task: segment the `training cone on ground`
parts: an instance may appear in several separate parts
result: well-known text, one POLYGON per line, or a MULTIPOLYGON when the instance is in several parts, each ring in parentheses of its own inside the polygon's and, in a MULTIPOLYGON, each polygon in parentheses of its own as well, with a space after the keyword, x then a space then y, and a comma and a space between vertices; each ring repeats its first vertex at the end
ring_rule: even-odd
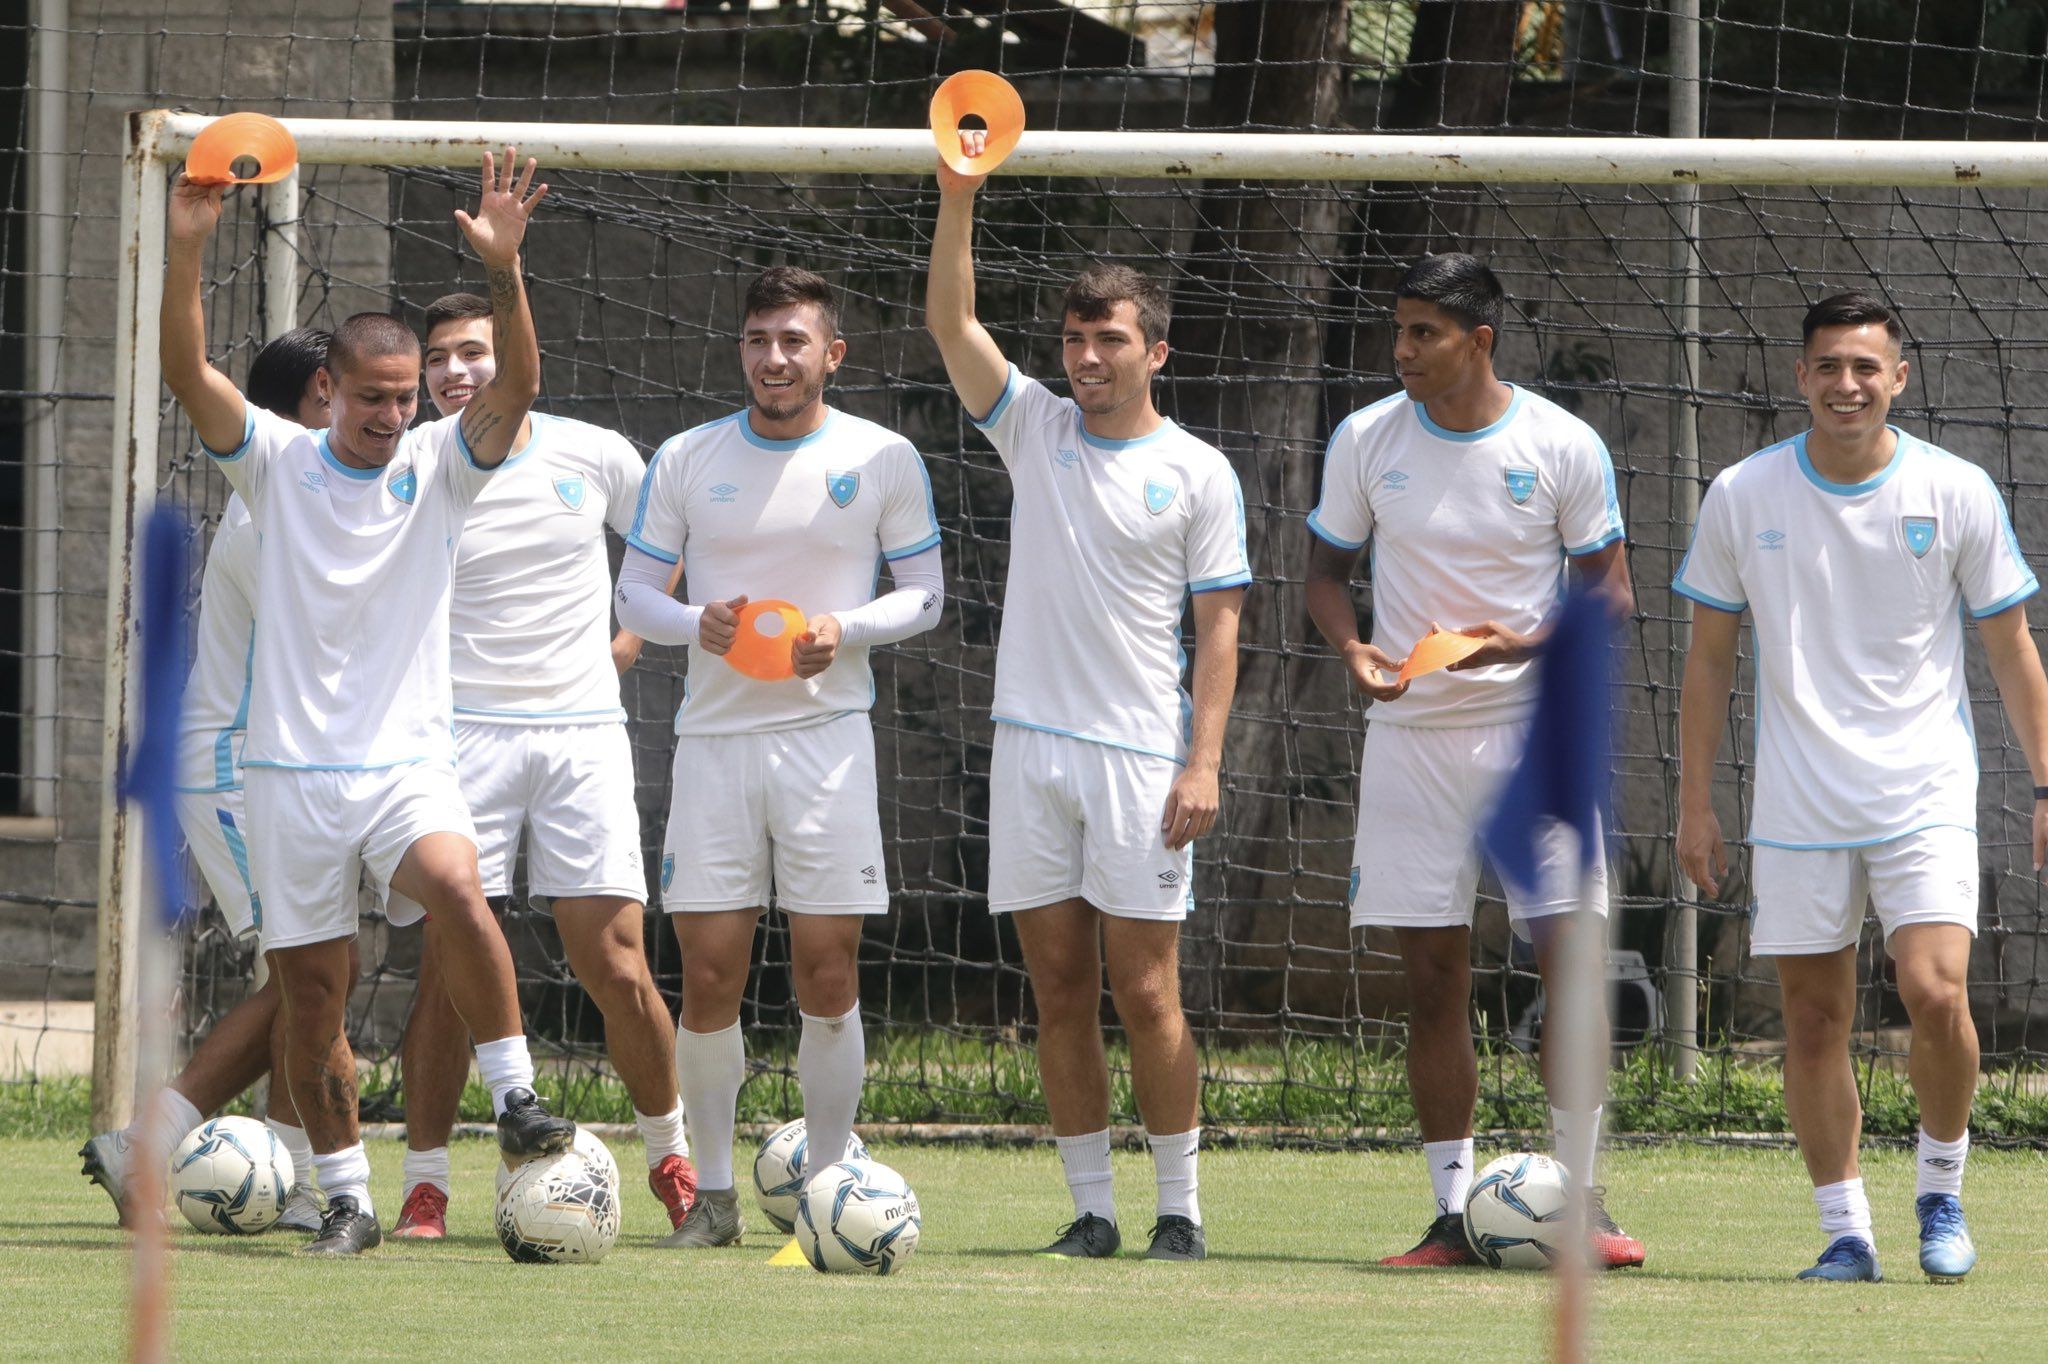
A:
POLYGON ((1442 630, 1434 625, 1430 632, 1415 645, 1399 672, 1397 681, 1405 683, 1415 678, 1447 667, 1467 657, 1481 647, 1484 641, 1479 638, 1442 630))
POLYGON ((795 640, 807 627, 807 621, 801 611, 788 602, 777 600, 751 601, 739 611, 736 638, 725 656, 729 665, 748 677, 762 681, 780 681, 794 676, 793 649, 795 640))
POLYGON ((238 112, 217 119, 199 133, 186 157, 185 175, 190 184, 205 185, 270 184, 284 179, 297 165, 296 139, 279 120, 254 112, 238 112), (251 176, 238 176, 234 170, 236 161, 246 158, 254 161, 259 169, 251 176))
POLYGON ((809 1263, 797 1241, 792 1237, 785 1246, 776 1252, 766 1263, 771 1267, 786 1267, 809 1268, 809 1263))
POLYGON ((946 79, 934 94, 930 107, 930 125, 940 158, 957 173, 984 176, 1001 164, 1014 150, 1026 126, 1023 102, 1015 89, 1001 76, 984 70, 963 70, 946 79), (959 134, 963 118, 978 117, 987 133, 984 151, 973 157, 962 154, 959 134))

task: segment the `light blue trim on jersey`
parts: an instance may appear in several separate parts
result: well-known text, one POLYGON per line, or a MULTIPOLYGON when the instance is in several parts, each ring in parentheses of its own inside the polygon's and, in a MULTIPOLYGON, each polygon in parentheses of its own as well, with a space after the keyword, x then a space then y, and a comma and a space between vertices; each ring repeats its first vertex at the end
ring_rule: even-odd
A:
MULTIPOLYGON (((527 443, 501 461, 498 465, 493 466, 494 471, 501 471, 509 468, 535 451, 541 443, 541 430, 543 423, 555 420, 543 414, 530 412, 528 419, 531 429, 527 443)), ((464 453, 468 456, 467 441, 463 440, 459 421, 456 434, 464 447, 464 453)), ((472 467, 482 468, 470 459, 472 467)))
POLYGON ((1121 439, 1099 437, 1088 431, 1084 421, 1080 428, 1081 437, 1084 443, 1101 450, 1115 452, 1138 447, 1160 439, 1179 428, 1171 419, 1162 418, 1162 426, 1144 435, 1121 439))
POLYGON ((2039 591, 2039 582, 2030 578, 2028 584, 2005 598, 1981 609, 1974 609, 1969 612, 1973 619, 1981 620, 2000 613, 2030 598, 2039 591))
POLYGON ((641 479, 632 523, 624 538, 630 546, 672 565, 680 561, 680 550, 672 551, 656 547, 641 536, 649 501, 654 487, 656 471, 663 457, 673 448, 679 449, 690 436, 739 420, 744 414, 742 410, 700 425, 670 438, 657 447, 648 462, 641 479))
POLYGON ((1917 439, 1890 425, 1886 428, 1893 432, 1896 440, 1894 456, 1884 469, 1871 478, 1853 485, 1835 483, 1823 477, 1812 463, 1807 450, 1807 441, 1811 431, 1799 433, 1791 441, 1800 470, 1811 484, 1822 491, 1839 496, 1856 496, 1878 489, 1899 469, 1907 453, 1908 445, 1917 439))
POLYGON ((197 787, 179 785, 173 787, 174 792, 181 794, 208 795, 215 795, 243 791, 243 782, 235 781, 225 785, 213 785, 197 787))
POLYGON ((254 437, 254 426, 253 405, 245 401, 245 425, 241 443, 232 451, 224 453, 216 451, 206 445, 202 439, 199 443, 202 449, 210 458, 220 462, 233 462, 244 457, 254 437))
MULTIPOLYGON (((2003 604, 2008 607, 2038 588, 2038 579, 2026 560, 2007 511, 2005 498, 1988 472, 1978 466, 1951 455, 1966 464, 1983 478, 1997 510, 1999 522, 2015 564, 2026 577, 2030 587, 2015 598, 2010 598, 2003 604)), ((1974 614, 1980 618, 2005 607, 1995 607, 1974 614)))
POLYGON ((1019 384, 1022 375, 1015 364, 1008 364, 1004 389, 995 404, 984 417, 975 417, 972 413, 968 413, 971 423, 980 429, 985 430, 994 425, 1008 407, 1019 384))
POLYGON ((1733 614, 1739 614, 1747 609, 1747 603, 1732 603, 1714 597, 1690 586, 1680 579, 1674 579, 1671 585, 1673 591, 1692 600, 1718 610, 1733 614))
POLYGON ((260 767, 296 771, 351 772, 381 771, 417 763, 445 761, 444 757, 421 755, 374 764, 334 764, 300 763, 244 758, 243 768, 260 767))
POLYGON ((1517 385, 1509 384, 1512 395, 1509 406, 1502 416, 1485 427, 1469 432, 1453 431, 1443 427, 1431 419, 1424 403, 1410 400, 1415 415, 1425 430, 1441 439, 1457 443, 1470 443, 1480 441, 1498 433, 1512 423, 1523 405, 1526 392, 1517 385))
POLYGON ((1364 548, 1366 541, 1350 542, 1334 534, 1319 520, 1320 505, 1307 516, 1306 525, 1316 537, 1337 548, 1355 552, 1364 548))
POLYGON ((345 476, 358 481, 376 480, 389 470, 383 466, 361 469, 343 463, 332 451, 329 444, 330 431, 323 430, 319 435, 316 446, 324 462, 345 476))
POLYGON ((260 901, 252 880, 246 843, 230 811, 224 808, 216 808, 216 816, 221 828, 224 841, 233 860, 250 902, 254 927, 262 927, 260 901))
POLYGON ((1752 833, 1749 840, 1752 845, 1784 850, 1799 851, 1850 850, 1875 846, 1936 828, 1959 828, 1973 834, 1977 833, 1977 827, 1948 821, 1935 821, 1877 837, 1849 842, 1791 843, 1761 838, 1752 833))
POLYGON ((893 551, 883 551, 881 556, 885 561, 893 562, 922 553, 941 544, 941 535, 935 530, 931 534, 909 546, 893 551))
POLYGON ((760 435, 752 429, 750 411, 743 409, 738 414, 740 432, 747 443, 761 449, 784 453, 796 451, 819 442, 832 430, 837 418, 837 412, 828 406, 825 410, 825 419, 816 430, 792 439, 774 439, 760 435))
POLYGON ((534 720, 587 721, 595 722, 615 720, 622 721, 628 717, 621 707, 571 711, 531 711, 454 706, 453 713, 458 716, 499 717, 534 720))
MULTIPOLYGON (((1185 759, 1138 746, 1015 719, 992 713, 991 718, 993 722, 1023 729, 1046 733, 1169 761, 1178 766, 1185 766, 1185 759)), ((1189 704, 1184 700, 1184 710, 1189 704)), ((1184 650, 1181 658, 1185 661, 1184 650)))
POLYGON ((1622 539, 1624 534, 1621 529, 1610 527, 1601 537, 1583 546, 1565 548, 1565 555, 1573 557, 1579 557, 1596 552, 1622 539))
POLYGON ((671 565, 676 564, 680 559, 681 555, 657 548, 637 535, 629 533, 625 538, 628 545, 656 559, 671 565))
MULTIPOLYGON (((940 528, 936 513, 935 498, 929 473, 921 454, 912 445, 911 456, 922 481, 931 533, 927 539, 920 542, 921 547, 926 548, 938 543, 940 538, 940 528)), ((893 559, 921 551, 915 548, 893 551, 884 551, 884 558, 893 559)))
POLYGON ((1252 583, 1253 579, 1248 570, 1203 580, 1188 584, 1188 594, 1193 595, 1245 586, 1252 583))

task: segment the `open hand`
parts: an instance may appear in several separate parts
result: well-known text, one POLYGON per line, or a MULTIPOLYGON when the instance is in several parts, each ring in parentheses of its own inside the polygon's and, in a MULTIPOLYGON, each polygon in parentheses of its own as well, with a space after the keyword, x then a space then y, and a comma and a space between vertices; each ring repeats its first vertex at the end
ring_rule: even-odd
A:
POLYGON ((527 225, 535 206, 549 190, 544 182, 529 193, 538 163, 529 157, 515 184, 516 148, 506 147, 502 168, 496 163, 492 153, 484 152, 479 207, 474 217, 459 208, 453 216, 482 261, 488 266, 509 266, 516 263, 527 225))
POLYGON ((1398 674, 1406 659, 1392 659, 1377 647, 1361 641, 1346 647, 1344 661, 1355 690, 1375 701, 1392 701, 1404 695, 1410 683, 1398 680, 1398 674))

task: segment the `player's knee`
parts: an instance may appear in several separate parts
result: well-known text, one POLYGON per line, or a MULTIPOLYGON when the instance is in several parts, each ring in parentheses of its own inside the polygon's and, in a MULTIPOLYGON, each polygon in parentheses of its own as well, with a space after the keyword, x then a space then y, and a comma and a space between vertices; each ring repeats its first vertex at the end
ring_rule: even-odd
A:
POLYGON ((1036 961, 1030 973, 1031 990, 1042 1022, 1061 1023, 1096 1020, 1099 1013, 1102 988, 1101 967, 1091 960, 1084 969, 1079 960, 1056 959, 1036 961))
POLYGON ((1915 1027, 1922 1030, 1947 1029, 1969 1022, 1970 1014, 1966 983, 1931 972, 1901 973, 1897 983, 1902 1003, 1915 1027))
POLYGON ((694 1010, 739 997, 743 991, 748 968, 743 965, 736 969, 728 963, 711 959, 686 957, 683 964, 682 981, 684 1001, 694 1010))
POLYGON ((603 1012, 611 1012, 635 1002, 643 982, 651 986, 644 960, 637 953, 617 948, 605 952, 578 977, 584 987, 603 1012))
POLYGON ((1846 1005, 1833 999, 1795 998, 1784 1001, 1783 1018, 1789 1049, 1802 1054, 1820 1051, 1832 1051, 1846 1044, 1853 1010, 1853 1001, 1846 1005))
POLYGON ((1184 1025, 1184 1014, 1177 981, 1163 981, 1147 977, 1127 988, 1112 991, 1117 1013, 1127 1032, 1150 1037, 1169 1034, 1184 1025))

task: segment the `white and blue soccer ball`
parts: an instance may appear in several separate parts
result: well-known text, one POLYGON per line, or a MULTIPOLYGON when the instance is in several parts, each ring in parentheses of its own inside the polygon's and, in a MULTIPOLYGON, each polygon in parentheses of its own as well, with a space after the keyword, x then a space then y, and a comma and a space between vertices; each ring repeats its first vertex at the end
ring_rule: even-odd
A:
POLYGON ((1566 1233, 1568 1186, 1565 1168, 1549 1156, 1516 1152, 1489 1163, 1476 1176, 1464 1209, 1465 1234, 1472 1250, 1484 1263, 1496 1268, 1545 1269, 1554 1262, 1566 1233))
POLYGON ((169 1187, 178 1208, 194 1227, 204 1232, 242 1235, 260 1233, 276 1222, 295 1179, 292 1158, 265 1123, 250 1117, 227 1116, 214 1119, 191 1131, 170 1158, 169 1187))
MULTIPOLYGON (((595 1170, 605 1179, 616 1195, 620 1187, 620 1174, 614 1158, 601 1139, 586 1127, 579 1125, 571 1149, 585 1158, 595 1170)), ((500 1198, 527 1161, 523 1159, 514 1164, 502 1158, 497 1168, 496 1189, 500 1198)))
POLYGON ((594 1263, 602 1259, 616 1242, 620 1228, 620 1204, 615 1168, 611 1179, 587 1157, 574 1149, 524 1163, 499 1192, 496 1223, 500 1243, 514 1261, 522 1263, 594 1263))
POLYGON ((820 1272, 887 1275, 901 1268, 914 1252, 921 1234, 921 1213, 917 1198, 900 1174, 874 1160, 848 1160, 823 1169, 806 1185, 798 1203, 794 1237, 809 1263, 820 1272))
MULTIPOLYGON (((793 1232, 800 1197, 808 1180, 808 1138, 804 1121, 798 1118, 776 1129, 762 1145, 753 1163, 753 1179, 759 1207, 768 1220, 784 1233, 793 1232)), ((867 1161, 869 1152, 856 1133, 850 1137, 840 1158, 850 1161, 867 1161)))

